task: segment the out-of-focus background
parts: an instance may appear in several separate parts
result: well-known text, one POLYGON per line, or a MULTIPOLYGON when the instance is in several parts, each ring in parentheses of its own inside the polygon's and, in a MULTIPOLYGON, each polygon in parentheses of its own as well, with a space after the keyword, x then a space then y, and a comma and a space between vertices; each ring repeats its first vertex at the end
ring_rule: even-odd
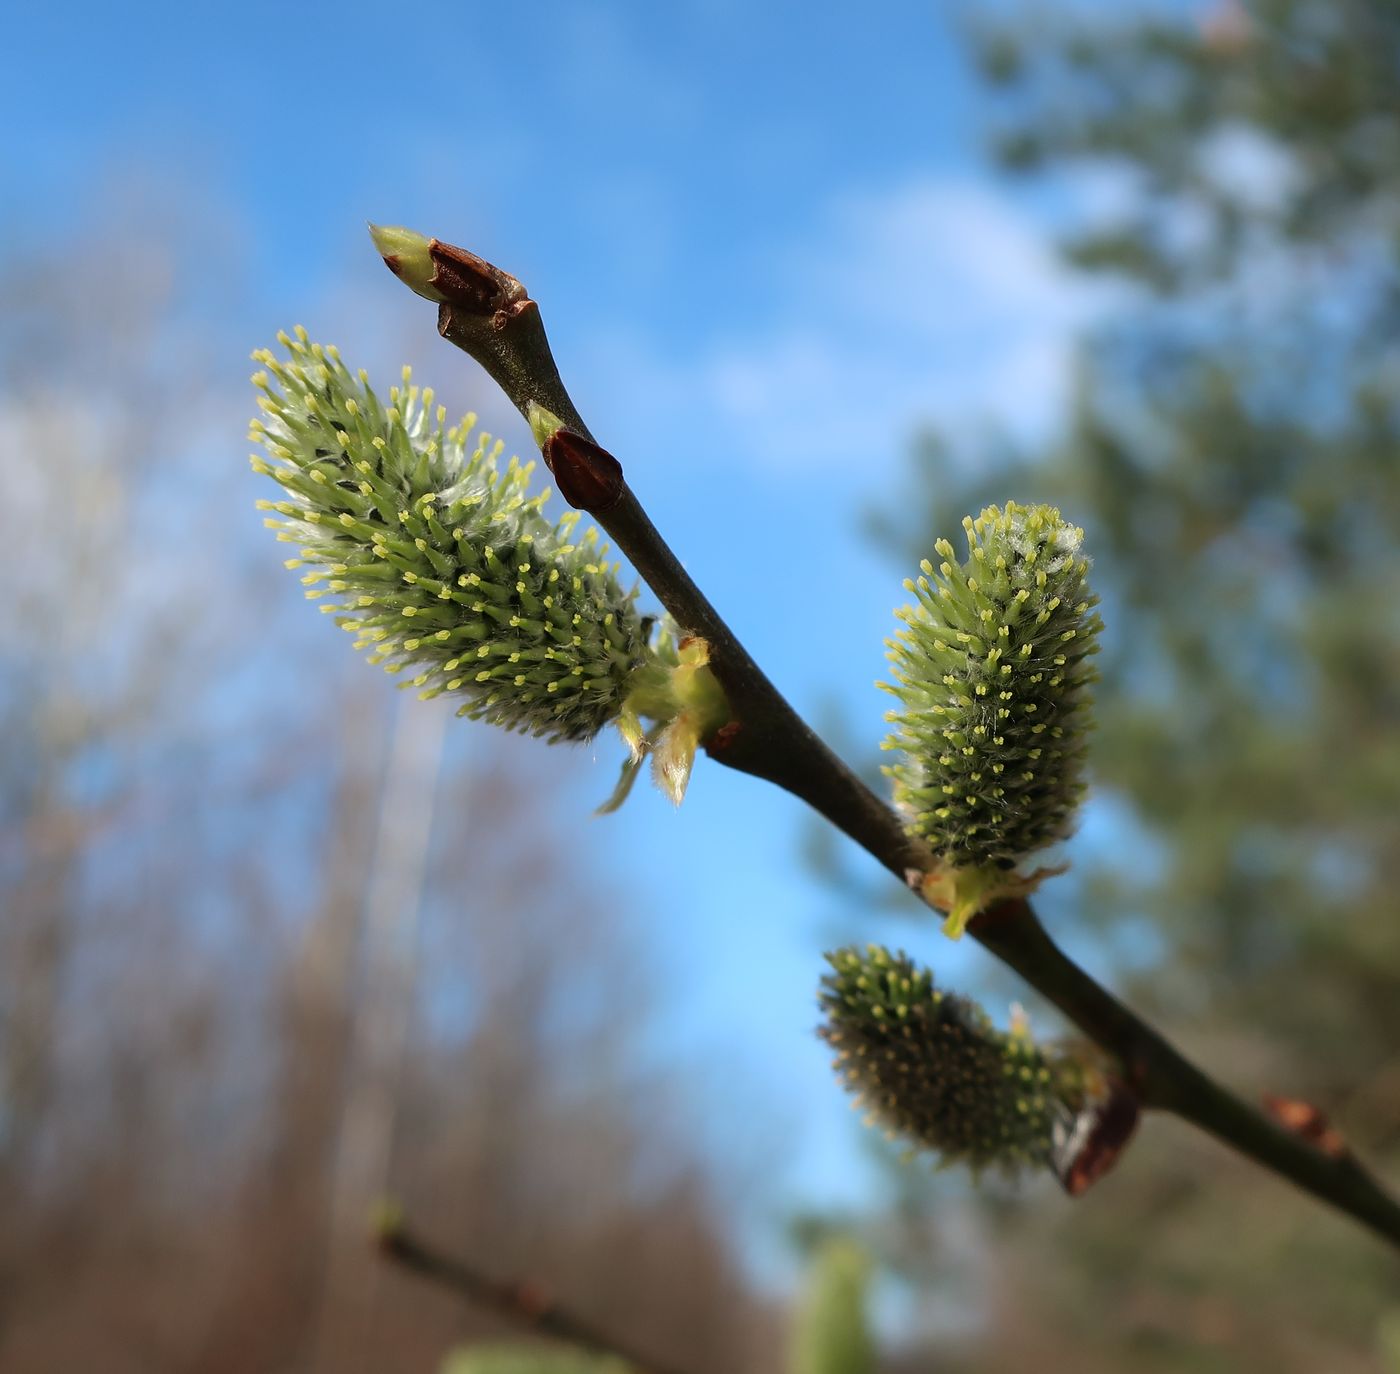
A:
POLYGON ((362 221, 405 223, 475 249, 520 275, 540 301, 570 389, 690 568, 799 707, 872 774, 883 729, 882 642, 912 564, 984 499, 1050 499, 1086 528, 1107 624, 1093 801, 1042 910, 1067 948, 1235 1086, 1315 1100, 1383 1175, 1400 1180, 1400 232, 1400 6, 1390 0, 846 6, 706 0, 390 7, 354 4, 27 6, 7 19, 0 283, 0 738, 0 1370, 124 1374, 436 1370, 449 1348, 515 1334, 498 1320, 377 1261, 364 1241, 372 1200, 393 1194, 442 1247, 502 1276, 525 1276, 696 1374, 781 1369, 792 1296, 814 1236, 849 1232, 877 1261, 871 1316, 887 1371, 1377 1371, 1400 1368, 1398 1269, 1376 1241, 1178 1125, 1153 1120, 1111 1177, 1073 1204, 1047 1178, 1009 1189, 902 1165, 850 1115, 812 1032, 821 950, 851 939, 902 943, 948 982, 1056 1021, 969 942, 954 947, 862 857, 774 791, 702 761, 681 812, 641 789, 618 817, 591 819, 621 760, 613 739, 573 752, 495 735, 396 692, 307 604, 256 514, 245 457, 248 351, 297 321, 384 379, 403 362, 523 453, 529 434, 372 254, 362 221))

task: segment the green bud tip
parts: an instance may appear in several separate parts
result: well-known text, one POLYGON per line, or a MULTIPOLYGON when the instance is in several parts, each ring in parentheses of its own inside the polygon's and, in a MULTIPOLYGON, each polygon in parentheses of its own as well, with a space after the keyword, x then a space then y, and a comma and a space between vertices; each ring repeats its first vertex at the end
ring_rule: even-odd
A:
POLYGON ((430 240, 421 234, 402 226, 379 226, 371 222, 368 226, 371 237, 386 266, 416 293, 431 301, 440 302, 445 298, 431 284, 437 270, 430 253, 430 240))
POLYGON ((449 306, 457 323, 474 318, 491 322, 518 317, 529 303, 526 289, 516 278, 467 250, 402 227, 386 227, 369 224, 370 233, 387 266, 415 292, 429 300, 449 306))
POLYGON ((370 1209, 369 1226, 371 1239, 380 1244, 389 1244, 404 1231, 405 1217, 402 1205, 393 1198, 384 1197, 377 1200, 370 1209))
POLYGON ((1089 565, 1081 550, 1082 534, 1051 507, 1008 504, 964 520, 969 556, 959 564, 948 540, 937 541, 938 566, 925 559, 919 577, 906 583, 916 602, 897 614, 902 626, 888 643, 894 683, 881 685, 901 702, 885 747, 899 751, 903 760, 888 770, 911 832, 928 842, 940 866, 920 884, 927 899, 949 911, 948 933, 958 935, 969 918, 1000 897, 1028 892, 1045 873, 1017 873, 1023 858, 1066 834, 1084 790, 1085 739, 1091 723, 1089 686, 1097 677, 1090 664, 1101 625, 1086 579, 1089 565))
POLYGON ((826 1020, 818 1034, 837 1052, 833 1067, 844 1084, 870 1112, 869 1119, 920 1148, 931 1150, 946 1164, 965 1163, 977 1171, 993 1166, 1010 1174, 1029 1164, 1050 1166, 1057 1141, 1073 1127, 1085 1090, 1078 1065, 1038 1049, 1024 1031, 1000 1032, 973 1001, 936 989, 930 972, 873 944, 863 953, 849 947, 826 956, 832 970, 823 978, 819 1000, 826 1020))
POLYGON ((555 415, 536 402, 530 401, 526 418, 537 446, 543 450, 558 431, 564 428, 564 422, 555 415))

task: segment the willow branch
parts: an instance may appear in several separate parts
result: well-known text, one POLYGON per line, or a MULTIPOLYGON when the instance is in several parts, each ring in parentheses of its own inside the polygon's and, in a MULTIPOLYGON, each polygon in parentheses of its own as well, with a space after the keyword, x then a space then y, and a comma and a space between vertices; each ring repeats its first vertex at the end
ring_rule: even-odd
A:
POLYGON ((467 1301, 493 1311, 534 1333, 572 1344, 591 1353, 621 1359, 637 1374, 692 1374, 674 1365, 660 1363, 635 1350, 625 1341, 554 1301, 542 1286, 527 1280, 504 1280, 486 1275, 468 1262, 445 1255, 419 1237, 395 1212, 376 1219, 375 1238, 382 1254, 408 1271, 448 1289, 467 1301))
MULTIPOLYGON (((543 406, 567 427, 543 449, 564 499, 592 514, 684 631, 708 640, 711 666, 728 695, 732 721, 705 743, 711 758, 732 768, 765 779, 806 802, 875 858, 901 882, 935 867, 929 851, 906 832, 900 820, 803 721, 755 662, 658 532, 612 456, 597 446, 559 376, 538 307, 517 279, 463 250, 430 240, 416 281, 385 258, 416 290, 439 303, 439 333, 481 363, 528 420, 533 406, 543 406)), ((1117 1061, 1123 1083, 1143 1106, 1173 1113, 1351 1217, 1375 1234, 1400 1247, 1400 1204, 1348 1153, 1329 1153, 1253 1109, 1198 1069, 1157 1032, 1074 963, 1050 938, 1027 900, 997 902, 968 925, 971 934, 1117 1061)))

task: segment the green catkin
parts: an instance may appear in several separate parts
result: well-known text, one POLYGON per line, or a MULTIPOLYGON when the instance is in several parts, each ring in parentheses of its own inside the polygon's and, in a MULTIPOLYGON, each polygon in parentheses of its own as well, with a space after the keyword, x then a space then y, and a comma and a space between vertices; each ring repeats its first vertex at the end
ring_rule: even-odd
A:
POLYGON ((888 643, 894 683, 880 684, 901 702, 887 717, 895 727, 883 747, 901 752, 902 761, 886 769, 911 832, 926 841, 942 866, 933 890, 950 912, 949 933, 958 934, 969 917, 999 894, 1026 888, 1010 877, 1022 859, 1065 835, 1084 790, 1085 739, 1090 723, 1090 685, 1097 677, 1089 664, 1101 625, 1086 579, 1089 563, 1081 552, 1082 533, 1051 507, 1008 504, 964 520, 969 556, 959 564, 947 539, 936 542, 940 565, 924 560, 919 577, 904 584, 916 601, 896 614, 904 625, 888 643))
POLYGON ((931 974, 904 956, 871 944, 864 953, 848 947, 825 956, 832 970, 823 977, 819 999, 826 1021, 818 1033, 837 1052, 833 1067, 844 1084, 870 1112, 870 1120, 917 1147, 934 1151, 945 1164, 964 1163, 979 1171, 993 1166, 1012 1174, 1024 1166, 1048 1164, 1057 1129, 1070 1121, 1082 1100, 1081 1078, 1073 1062, 1044 1053, 1021 1031, 999 1032, 976 1003, 935 988, 931 974))
POLYGON ((351 375, 335 348, 311 343, 300 329, 278 337, 288 356, 259 351, 252 356, 265 369, 253 377, 262 414, 249 435, 267 454, 252 456, 252 468, 281 485, 281 499, 259 502, 280 539, 297 547, 287 566, 301 571, 308 595, 354 637, 356 646, 425 699, 444 694, 462 701, 458 714, 553 740, 586 740, 621 713, 635 674, 649 659, 647 627, 593 528, 577 533, 575 512, 552 524, 540 512, 549 493, 527 494, 533 464, 500 463, 502 445, 483 433, 472 443, 473 415, 450 428, 431 391, 411 385, 408 368, 384 404, 362 373, 351 375))

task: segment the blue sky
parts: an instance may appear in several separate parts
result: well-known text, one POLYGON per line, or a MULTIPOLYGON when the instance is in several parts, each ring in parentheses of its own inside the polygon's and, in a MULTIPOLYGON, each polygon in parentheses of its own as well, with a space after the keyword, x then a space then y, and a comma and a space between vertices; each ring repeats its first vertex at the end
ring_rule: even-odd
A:
MULTIPOLYGON (((920 426, 1044 437, 1053 427, 1067 390, 1074 337, 1105 305, 1057 264, 1049 242, 1050 203, 998 180, 985 158, 986 109, 947 6, 893 2, 857 15, 849 6, 694 0, 668 5, 561 3, 424 7, 273 5, 30 6, 8 25, 13 61, 0 97, 6 184, 24 188, 18 233, 41 234, 93 212, 93 188, 150 179, 205 207, 243 260, 252 286, 215 321, 217 370, 234 414, 246 407, 247 350, 294 320, 379 368, 402 355, 524 452, 528 432, 434 331, 431 312, 383 272, 364 237, 364 220, 406 224, 475 249, 521 276, 539 301, 573 397, 693 574, 803 713, 841 712, 849 737, 872 748, 883 733, 882 644, 906 569, 858 531, 862 510, 903 504, 902 466, 920 426)), ((782 1142, 770 1210, 857 1200, 868 1183, 858 1133, 811 1034, 820 949, 843 939, 889 938, 912 946, 955 982, 975 980, 986 963, 974 948, 949 948, 932 930, 856 909, 824 889, 803 866, 801 808, 774 790, 702 762, 680 813, 641 788, 620 816, 596 823, 600 849, 633 876, 656 964, 684 987, 651 1052, 722 1066, 700 1083, 698 1115, 721 1148, 754 1107, 782 1142), (742 1103, 727 1099, 725 1063, 737 1064, 742 1103)), ((612 739, 591 746, 578 797, 607 795, 619 757, 612 739)), ((228 462, 243 463, 242 428, 228 434, 228 462)), ((307 634, 332 630, 304 616, 307 634)))

